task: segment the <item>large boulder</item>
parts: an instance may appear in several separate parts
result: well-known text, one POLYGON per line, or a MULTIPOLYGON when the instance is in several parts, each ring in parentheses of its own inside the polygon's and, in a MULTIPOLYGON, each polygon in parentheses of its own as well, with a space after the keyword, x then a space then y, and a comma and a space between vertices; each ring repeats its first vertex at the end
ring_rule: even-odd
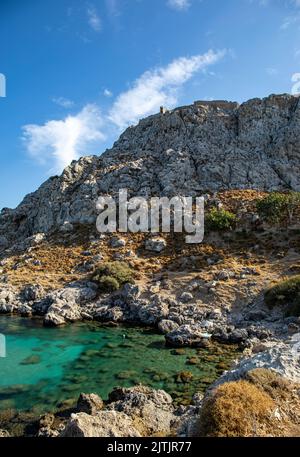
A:
POLYGON ((204 345, 206 340, 210 338, 210 335, 206 333, 199 325, 195 324, 191 325, 182 325, 176 329, 169 333, 165 335, 166 341, 168 345, 176 347, 191 346, 200 347, 204 345))
POLYGON ((72 414, 70 419, 66 425, 60 436, 63 437, 88 437, 92 438, 97 437, 124 437, 128 438, 133 437, 139 437, 141 436, 134 426, 133 420, 127 415, 121 412, 115 411, 101 411, 92 416, 85 413, 72 414))
POLYGON ((248 372, 256 368, 261 368, 270 369, 276 372, 283 377, 296 383, 300 383, 300 334, 294 336, 288 344, 278 342, 271 347, 250 357, 244 359, 237 363, 230 371, 226 372, 219 379, 216 384, 237 380, 245 377, 248 372))
POLYGON ((151 436, 158 433, 162 434, 166 436, 170 433, 172 420, 174 419, 174 407, 172 401, 172 397, 163 390, 156 390, 143 386, 137 386, 132 388, 117 388, 110 394, 109 399, 111 403, 108 406, 109 409, 116 411, 122 412, 133 419, 136 427, 143 436, 151 436))
POLYGON ((104 404, 102 399, 96 394, 87 394, 81 393, 79 398, 77 402, 77 411, 85 413, 89 415, 95 415, 101 410, 102 410, 104 404))
POLYGON ((68 285, 67 287, 51 292, 41 300, 34 302, 32 306, 35 313, 45 315, 44 320, 45 325, 50 326, 55 326, 62 325, 68 322, 74 322, 82 319, 82 309, 81 307, 95 299, 97 295, 96 286, 92 283, 80 282, 76 282, 68 285))
POLYGON ((167 244, 164 238, 161 238, 157 237, 155 238, 147 239, 145 243, 145 248, 147 251, 151 251, 156 253, 160 253, 161 252, 166 248, 167 244))

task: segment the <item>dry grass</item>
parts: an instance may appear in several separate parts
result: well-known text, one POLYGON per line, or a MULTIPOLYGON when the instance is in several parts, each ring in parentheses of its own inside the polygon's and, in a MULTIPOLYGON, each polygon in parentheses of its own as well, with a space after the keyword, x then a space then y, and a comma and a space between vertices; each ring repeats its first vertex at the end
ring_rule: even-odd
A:
POLYGON ((247 381, 241 381, 226 383, 217 388, 206 400, 201 411, 199 422, 199 432, 200 436, 215 437, 243 437, 258 436, 262 435, 266 424, 270 421, 271 415, 275 408, 275 404, 271 397, 254 385, 247 381))
MULTIPOLYGON (((82 256, 82 251, 89 250, 93 255, 102 254, 104 263, 114 260, 115 253, 124 254, 129 250, 133 251, 134 257, 123 258, 138 273, 137 283, 146 289, 152 280, 169 279, 171 287, 168 293, 175 296, 193 280, 212 281, 220 269, 228 269, 239 275, 243 267, 254 267, 261 275, 254 278, 258 286, 253 286, 250 292, 246 284, 250 277, 242 281, 233 278, 219 285, 214 296, 202 292, 196 293, 195 299, 209 306, 214 302, 218 307, 220 303, 231 303, 237 307, 247 299, 253 299, 266 288, 270 281, 276 281, 292 267, 299 262, 300 238, 298 232, 290 233, 285 229, 284 234, 255 231, 250 230, 239 233, 233 231, 225 234, 211 234, 206 236, 203 243, 195 245, 186 245, 184 234, 163 234, 168 244, 166 249, 158 255, 144 250, 145 238, 152 236, 147 234, 121 234, 126 240, 125 248, 111 249, 109 235, 101 241, 94 227, 78 227, 72 236, 59 234, 53 235, 48 242, 37 246, 25 254, 41 262, 40 267, 20 255, 7 258, 7 264, 2 269, 2 274, 7 274, 10 284, 21 287, 28 283, 39 284, 48 290, 64 286, 68 282, 87 277, 85 273, 78 273, 76 267, 90 258, 82 256), (207 260, 214 256, 219 259, 217 265, 210 265, 207 260), (278 252, 283 252, 284 258, 277 258, 278 252), (294 255, 287 254, 294 248, 294 255), (258 250, 253 250, 253 246, 258 246, 258 250), (94 235, 94 242, 89 238, 94 235)), ((267 194, 251 190, 229 191, 219 193, 217 197, 222 201, 224 208, 238 214, 241 208, 249 212, 254 211, 257 199, 262 198, 267 194)), ((161 290, 162 295, 166 292, 161 290)))
POLYGON ((207 395, 200 415, 197 434, 201 436, 216 437, 234 437, 269 436, 282 437, 300 436, 300 386, 284 378, 272 370, 260 368, 249 371, 243 380, 223 384, 207 395))

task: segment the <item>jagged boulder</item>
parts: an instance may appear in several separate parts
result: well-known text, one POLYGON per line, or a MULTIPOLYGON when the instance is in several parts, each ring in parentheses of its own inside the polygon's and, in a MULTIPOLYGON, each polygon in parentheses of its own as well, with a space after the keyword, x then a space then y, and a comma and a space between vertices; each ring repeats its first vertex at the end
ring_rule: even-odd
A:
POLYGON ((143 436, 151 436, 157 433, 161 433, 167 435, 170 433, 171 423, 174 418, 174 408, 171 396, 162 390, 156 390, 143 386, 137 386, 132 388, 117 388, 113 390, 109 397, 111 403, 108 405, 108 409, 124 413, 135 421, 136 427, 143 436))
POLYGON ((248 372, 254 369, 259 368, 270 369, 287 379, 296 383, 300 383, 300 334, 293 336, 292 340, 287 344, 278 342, 269 348, 250 357, 243 359, 234 366, 230 371, 226 372, 219 379, 215 384, 220 384, 225 382, 234 381, 245 377, 248 372))
POLYGON ((134 426, 133 420, 124 413, 116 411, 101 411, 92 416, 85 413, 72 414, 65 428, 60 435, 62 437, 124 437, 128 438, 131 437, 139 437, 141 436, 134 426))
POLYGON ((104 403, 103 405, 103 400, 96 394, 87 394, 81 393, 77 402, 77 411, 79 412, 83 412, 90 415, 94 415, 101 410, 102 410, 104 403))
POLYGON ((168 345, 176 347, 191 346, 199 347, 203 346, 210 336, 210 335, 205 333, 205 331, 202 327, 197 324, 192 325, 181 325, 176 329, 165 335, 166 341, 168 345))

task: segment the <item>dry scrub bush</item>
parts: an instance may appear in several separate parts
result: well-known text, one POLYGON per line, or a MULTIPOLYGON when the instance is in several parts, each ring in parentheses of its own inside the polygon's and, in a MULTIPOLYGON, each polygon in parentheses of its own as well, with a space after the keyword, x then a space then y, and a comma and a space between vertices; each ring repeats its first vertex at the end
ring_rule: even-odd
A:
POLYGON ((226 383, 216 388, 204 402, 201 412, 198 427, 199 436, 218 437, 246 437, 259 435, 259 430, 270 418, 271 414, 275 407, 275 404, 269 395, 254 385, 247 381, 242 380, 240 381, 226 383))

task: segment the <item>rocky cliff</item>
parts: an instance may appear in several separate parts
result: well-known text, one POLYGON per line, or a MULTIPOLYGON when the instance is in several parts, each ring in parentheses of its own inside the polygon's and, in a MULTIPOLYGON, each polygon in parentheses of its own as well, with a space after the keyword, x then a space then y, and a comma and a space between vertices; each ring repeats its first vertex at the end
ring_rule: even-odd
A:
POLYGON ((89 224, 95 222, 95 202, 98 195, 117 192, 121 188, 127 188, 132 195, 198 195, 204 191, 214 191, 224 189, 257 189, 264 190, 287 189, 300 190, 300 98, 288 95, 273 95, 264 99, 253 99, 241 105, 223 101, 204 102, 199 101, 190 106, 181 107, 165 113, 154 115, 140 121, 137 126, 128 128, 110 150, 100 156, 84 157, 68 166, 60 176, 50 178, 35 192, 26 196, 23 201, 15 210, 3 208, 0 218, 0 250, 8 246, 12 240, 22 239, 36 233, 59 229, 72 230, 72 226, 77 223, 89 224))

